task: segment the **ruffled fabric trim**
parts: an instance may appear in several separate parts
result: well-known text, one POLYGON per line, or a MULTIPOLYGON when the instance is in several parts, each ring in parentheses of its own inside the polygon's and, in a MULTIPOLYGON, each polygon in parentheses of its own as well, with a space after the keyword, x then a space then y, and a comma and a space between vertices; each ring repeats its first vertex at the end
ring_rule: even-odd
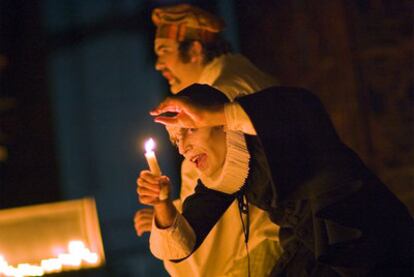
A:
POLYGON ((203 172, 199 171, 198 172, 200 179, 205 186, 212 189, 229 194, 232 194, 240 190, 240 189, 244 184, 248 176, 249 170, 250 154, 248 151, 244 134, 240 131, 232 131, 228 130, 226 133, 226 138, 227 150, 226 159, 223 165, 222 170, 209 177, 203 174, 203 172))

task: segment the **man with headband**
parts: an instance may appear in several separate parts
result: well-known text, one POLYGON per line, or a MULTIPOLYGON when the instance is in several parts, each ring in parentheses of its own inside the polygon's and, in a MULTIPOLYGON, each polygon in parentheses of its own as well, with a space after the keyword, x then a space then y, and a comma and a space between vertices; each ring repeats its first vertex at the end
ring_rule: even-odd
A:
POLYGON ((151 250, 156 257, 178 261, 191 256, 229 205, 233 199, 245 199, 245 206, 255 205, 265 210, 273 221, 280 226, 279 238, 284 251, 273 270, 270 276, 413 276, 413 244, 414 222, 408 210, 339 138, 330 119, 318 98, 304 89, 284 87, 272 87, 259 92, 238 98, 229 104, 221 92, 209 86, 195 84, 185 89, 175 96, 168 98, 151 112, 156 122, 182 129, 177 142, 181 154, 195 165, 200 172, 200 180, 193 194, 185 200, 182 212, 178 212, 172 205, 170 200, 160 201, 158 197, 161 186, 171 187, 167 176, 155 177, 148 171, 142 171, 137 181, 140 201, 155 207, 155 218, 150 239, 151 250), (173 112, 174 116, 165 116, 165 112, 173 112))
MULTIPOLYGON (((244 57, 238 54, 232 54, 229 45, 222 37, 224 22, 219 18, 199 8, 185 4, 158 8, 153 10, 152 19, 157 28, 156 32, 154 49, 157 56, 155 68, 167 79, 172 93, 176 94, 184 88, 194 83, 199 83, 211 85, 223 91, 228 99, 233 99, 237 96, 251 93, 276 84, 275 80, 259 70, 244 57)), ((272 224, 266 213, 256 207, 251 207, 250 211, 252 239, 249 244, 248 252, 244 246, 245 235, 239 218, 240 213, 237 201, 234 201, 208 236, 205 243, 188 259, 179 263, 164 262, 167 271, 173 276, 238 276, 243 274, 249 264, 255 264, 257 268, 253 276, 267 276, 280 254, 280 250, 277 236, 278 226, 272 224)), ((193 192, 199 177, 194 165, 185 159, 182 165, 182 179, 180 199, 174 202, 180 211, 182 201, 193 192)), ((135 227, 139 235, 146 231, 151 231, 152 215, 152 209, 142 209, 135 215, 135 227)), ((170 130, 175 138, 174 130, 170 130)))

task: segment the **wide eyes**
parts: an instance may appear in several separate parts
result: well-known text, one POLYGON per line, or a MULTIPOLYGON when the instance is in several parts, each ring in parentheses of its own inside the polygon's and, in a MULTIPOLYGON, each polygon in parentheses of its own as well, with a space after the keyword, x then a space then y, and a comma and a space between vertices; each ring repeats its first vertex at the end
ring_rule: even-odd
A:
POLYGON ((190 135, 195 133, 196 131, 197 133, 198 128, 181 128, 179 132, 174 135, 171 135, 170 138, 171 142, 176 146, 178 147, 179 142, 184 138, 184 136, 190 135))
POLYGON ((185 136, 193 134, 196 132, 197 132, 198 129, 196 128, 181 128, 180 133, 179 139, 181 139, 185 136))

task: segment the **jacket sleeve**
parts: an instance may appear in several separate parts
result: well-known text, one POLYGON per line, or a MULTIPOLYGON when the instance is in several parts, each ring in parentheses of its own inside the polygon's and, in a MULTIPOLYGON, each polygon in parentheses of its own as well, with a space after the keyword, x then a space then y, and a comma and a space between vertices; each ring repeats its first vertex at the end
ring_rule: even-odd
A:
POLYGON ((157 226, 154 219, 152 221, 152 228, 149 241, 151 253, 156 257, 162 260, 177 260, 188 256, 192 251, 192 249, 195 244, 195 236, 194 232, 191 227, 185 219, 179 212, 177 215, 172 226, 162 229, 157 226))

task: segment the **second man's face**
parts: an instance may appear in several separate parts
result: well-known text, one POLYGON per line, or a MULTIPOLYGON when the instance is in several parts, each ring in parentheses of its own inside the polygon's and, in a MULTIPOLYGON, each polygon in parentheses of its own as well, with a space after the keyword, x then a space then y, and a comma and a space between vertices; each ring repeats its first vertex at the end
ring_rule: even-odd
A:
POLYGON ((155 66, 156 70, 160 71, 164 78, 166 78, 169 84, 171 92, 175 94, 190 85, 195 83, 199 80, 201 72, 201 64, 191 61, 187 62, 183 62, 179 54, 179 43, 174 40, 170 39, 160 38, 155 38, 155 46, 154 48, 157 59, 155 66))

